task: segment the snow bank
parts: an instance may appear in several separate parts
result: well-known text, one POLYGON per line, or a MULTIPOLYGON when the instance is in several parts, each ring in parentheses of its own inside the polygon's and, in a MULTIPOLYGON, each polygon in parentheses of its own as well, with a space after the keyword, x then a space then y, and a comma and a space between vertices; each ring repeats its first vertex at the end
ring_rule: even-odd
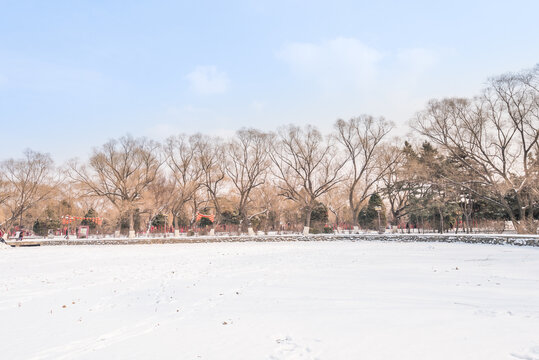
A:
POLYGON ((539 359, 539 248, 456 243, 352 241, 298 242, 203 243, 197 244, 18 248, 0 253, 0 354, 6 359, 301 359, 539 359))

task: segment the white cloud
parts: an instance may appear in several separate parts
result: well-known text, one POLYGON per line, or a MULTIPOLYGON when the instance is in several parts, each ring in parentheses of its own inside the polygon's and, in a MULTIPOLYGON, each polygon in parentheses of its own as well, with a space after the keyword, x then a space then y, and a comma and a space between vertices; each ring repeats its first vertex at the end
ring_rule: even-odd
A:
POLYGON ((406 120, 426 102, 439 86, 439 70, 453 53, 450 49, 438 48, 433 49, 420 47, 382 50, 368 45, 356 38, 337 37, 332 39, 315 42, 294 42, 283 45, 276 54, 277 58, 287 64, 298 80, 293 91, 296 103, 304 103, 297 108, 306 107, 311 113, 310 119, 353 116, 362 113, 370 113, 374 115, 384 115, 388 118, 397 122, 406 120))
POLYGON ((406 49, 400 51, 397 55, 398 60, 405 64, 407 66, 413 69, 419 69, 424 70, 429 68, 436 64, 438 60, 438 54, 431 50, 423 48, 412 48, 406 49))
POLYGON ((222 113, 208 108, 199 107, 188 104, 180 106, 172 106, 162 109, 162 111, 154 115, 155 121, 151 122, 144 131, 144 135, 159 139, 164 139, 170 136, 182 133, 189 134, 193 134, 199 132, 210 135, 217 135, 227 137, 236 130, 224 129, 219 126, 223 124, 233 126, 233 120, 222 113))
POLYGON ((208 94, 223 93, 227 91, 229 83, 227 73, 218 71, 215 66, 197 66, 193 71, 186 75, 186 77, 189 81, 192 90, 199 94, 208 94))
POLYGON ((266 108, 266 103, 262 101, 256 100, 255 100, 251 102, 250 106, 254 111, 259 112, 264 111, 266 108))
POLYGON ((237 130, 226 128, 228 129, 222 128, 213 128, 215 129, 210 129, 212 130, 208 132, 209 135, 214 136, 220 137, 226 140, 229 139, 230 139, 235 135, 236 131, 237 130))
POLYGON ((101 90, 108 81, 101 72, 88 68, 61 66, 54 63, 43 62, 38 60, 15 56, 11 56, 3 57, 0 53, 0 68, 4 69, 5 76, 0 72, 0 85, 9 87, 34 91, 45 92, 57 91, 64 92, 74 91, 79 92, 83 90, 101 90))
POLYGON ((163 122, 162 123, 152 124, 152 126, 145 131, 145 135, 149 135, 150 137, 155 138, 162 140, 170 136, 182 133, 182 128, 178 124, 174 124, 163 122))
POLYGON ((294 71, 307 78, 320 83, 324 86, 332 88, 352 85, 354 87, 364 88, 366 82, 370 82, 376 77, 377 65, 383 57, 382 53, 375 49, 366 45, 357 39, 339 37, 334 39, 323 41, 319 43, 290 43, 286 45, 277 53, 277 57, 289 64, 294 71))

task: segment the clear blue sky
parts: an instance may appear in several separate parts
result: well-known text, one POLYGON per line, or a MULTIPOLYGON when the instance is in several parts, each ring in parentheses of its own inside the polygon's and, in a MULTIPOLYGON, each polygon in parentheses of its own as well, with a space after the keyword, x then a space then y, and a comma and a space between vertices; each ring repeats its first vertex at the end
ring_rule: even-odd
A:
POLYGON ((242 127, 251 126, 271 130, 288 123, 312 123, 327 132, 335 120, 365 113, 384 116, 402 126, 431 97, 470 96, 479 92, 489 76, 531 67, 539 62, 539 1, 298 1, 84 1, 80 0, 54 1, 0 0, 0 160, 20 156, 25 148, 51 153, 58 164, 74 156, 85 158, 94 146, 127 133, 159 139, 178 132, 226 135, 242 127))

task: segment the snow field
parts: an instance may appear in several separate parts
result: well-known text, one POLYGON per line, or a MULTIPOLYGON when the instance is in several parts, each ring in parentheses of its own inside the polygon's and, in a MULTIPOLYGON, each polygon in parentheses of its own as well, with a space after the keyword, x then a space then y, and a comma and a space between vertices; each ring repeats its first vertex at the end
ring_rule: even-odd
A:
POLYGON ((539 359, 539 248, 455 243, 427 243, 322 241, 316 242, 272 242, 110 246, 60 246, 8 249, 0 253, 0 355, 5 359, 539 359))

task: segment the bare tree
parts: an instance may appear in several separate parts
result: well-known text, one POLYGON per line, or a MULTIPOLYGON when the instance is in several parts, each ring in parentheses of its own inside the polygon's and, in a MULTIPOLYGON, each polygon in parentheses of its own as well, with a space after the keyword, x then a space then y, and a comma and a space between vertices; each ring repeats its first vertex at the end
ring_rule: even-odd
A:
POLYGON ((198 165, 202 171, 202 184, 215 210, 215 216, 214 226, 220 222, 222 211, 221 203, 220 199, 223 191, 226 180, 225 167, 225 155, 224 146, 219 138, 212 138, 208 136, 198 134, 193 136, 193 141, 196 148, 196 157, 198 165))
POLYGON ((10 159, 5 161, 0 164, 0 170, 3 174, 4 178, 3 183, 3 201, 8 213, 8 217, 5 221, 8 229, 18 220, 19 226, 23 226, 23 214, 39 203, 52 197, 57 188, 60 183, 60 178, 56 176, 54 166, 50 155, 29 150, 25 150, 23 159, 10 159))
MULTIPOLYGON (((193 227, 196 222, 196 217, 198 212, 203 209, 207 208, 211 204, 213 204, 212 198, 208 196, 207 190, 203 186, 194 193, 190 202, 188 202, 185 211, 185 215, 187 220, 189 220, 189 226, 193 227)), ((214 229, 218 220, 214 220, 214 229)))
POLYGON ((167 212, 173 199, 174 189, 174 183, 160 172, 147 188, 144 194, 144 200, 145 208, 144 212, 148 214, 148 221, 146 233, 148 236, 152 225, 153 220, 159 215, 167 212))
POLYGON ((533 152, 537 147, 539 136, 539 111, 537 83, 539 73, 536 69, 519 74, 507 74, 490 80, 490 85, 481 96, 473 100, 457 99, 432 100, 424 111, 418 114, 412 126, 435 143, 441 145, 450 155, 458 160, 471 174, 472 178, 465 181, 448 175, 450 181, 503 208, 511 219, 518 233, 537 233, 537 224, 532 215, 538 204, 538 188, 539 184, 533 152), (517 210, 512 207, 507 198, 514 198, 517 210))
MULTIPOLYGON (((406 149, 401 149, 395 146, 391 146, 388 152, 382 155, 382 162, 389 161, 389 166, 381 178, 382 182, 381 192, 388 201, 391 214, 391 220, 393 225, 398 225, 401 218, 407 214, 408 206, 408 200, 412 189, 418 182, 414 180, 414 176, 420 168, 406 157, 406 149)), ((407 142, 405 146, 410 146, 407 142)))
POLYGON ((398 157, 398 152, 392 152, 393 158, 387 157, 388 153, 383 150, 382 141, 392 129, 393 125, 382 117, 377 118, 367 115, 363 115, 346 121, 338 120, 335 124, 336 132, 335 137, 344 147, 348 156, 347 164, 350 171, 350 175, 346 182, 351 218, 353 225, 358 226, 358 215, 362 205, 372 194, 376 184, 378 183, 398 157), (382 158, 382 154, 387 156, 382 158))
POLYGON ((311 126, 307 126, 303 129, 291 125, 280 129, 278 133, 278 141, 274 142, 270 156, 275 166, 274 175, 277 179, 277 187, 284 198, 297 202, 303 208, 305 217, 304 234, 309 232, 312 211, 318 198, 325 194, 343 180, 341 172, 345 162, 338 154, 337 150, 330 139, 325 139, 317 129, 311 126))
POLYGON ((122 214, 128 213, 129 218, 129 236, 134 237, 134 212, 141 199, 144 192, 156 178, 162 162, 160 158, 160 148, 158 144, 145 138, 134 139, 129 135, 116 140, 111 140, 98 149, 94 149, 88 165, 79 165, 75 162, 70 163, 70 176, 84 187, 89 195, 106 197, 122 214))
POLYGON ((178 218, 184 210, 185 204, 192 200, 198 189, 202 186, 202 182, 204 173, 203 168, 197 160, 197 156, 200 152, 198 150, 197 136, 188 137, 183 134, 178 136, 169 138, 166 143, 165 150, 167 157, 167 162, 172 175, 172 190, 170 193, 170 207, 173 217, 174 226, 176 234, 178 230, 178 218))
POLYGON ((280 224, 283 202, 281 198, 278 194, 278 191, 272 183, 267 181, 262 185, 254 189, 253 188, 254 193, 251 208, 256 209, 256 213, 249 216, 250 220, 257 216, 261 221, 260 228, 266 232, 269 230, 278 230, 280 224))
POLYGON ((322 198, 322 202, 326 205, 329 211, 333 214, 338 231, 340 231, 340 226, 342 222, 346 219, 349 212, 347 207, 348 191, 347 187, 341 184, 335 187, 330 191, 325 194, 322 198))
POLYGON ((246 231, 250 224, 247 208, 250 198, 251 192, 259 186, 265 183, 267 171, 271 163, 268 154, 268 147, 270 143, 270 135, 259 131, 255 129, 244 129, 236 132, 236 136, 228 143, 226 147, 228 158, 227 165, 225 170, 237 193, 238 197, 237 208, 238 214, 241 220, 242 231, 246 231))
POLYGON ((0 207, 9 199, 11 195, 8 188, 8 184, 2 171, 0 171, 0 207))

